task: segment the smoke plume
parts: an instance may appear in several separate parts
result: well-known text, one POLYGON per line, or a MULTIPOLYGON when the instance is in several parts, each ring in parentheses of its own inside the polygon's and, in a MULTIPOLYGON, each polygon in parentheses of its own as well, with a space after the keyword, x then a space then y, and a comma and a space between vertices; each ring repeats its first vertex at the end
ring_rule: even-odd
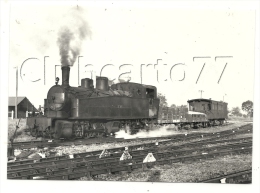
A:
POLYGON ((58 44, 61 58, 61 62, 62 66, 72 66, 75 62, 77 57, 80 53, 81 47, 83 40, 88 36, 86 35, 90 35, 90 31, 87 22, 84 20, 83 15, 83 10, 81 9, 72 9, 70 13, 66 13, 69 15, 69 18, 64 18, 64 21, 67 23, 61 27, 58 33, 58 37, 57 44, 58 44))

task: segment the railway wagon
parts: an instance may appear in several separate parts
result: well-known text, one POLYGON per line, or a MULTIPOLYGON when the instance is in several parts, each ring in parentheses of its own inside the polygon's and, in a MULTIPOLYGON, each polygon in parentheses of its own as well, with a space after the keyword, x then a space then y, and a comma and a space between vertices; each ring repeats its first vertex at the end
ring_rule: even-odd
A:
POLYGON ((165 124, 169 123, 178 122, 182 122, 186 121, 186 113, 188 112, 188 108, 185 106, 180 106, 178 107, 163 107, 161 110, 160 116, 158 122, 161 123, 165 124))
POLYGON ((73 87, 69 85, 70 66, 62 66, 62 84, 58 86, 58 78, 56 84, 49 89, 47 97, 44 101, 44 116, 40 117, 31 117, 27 118, 27 126, 33 136, 41 136, 49 138, 76 138, 101 136, 119 131, 121 129, 129 130, 131 134, 143 128, 149 129, 158 119, 159 101, 157 97, 157 87, 129 82, 119 83, 109 86, 107 77, 96 77, 96 86, 94 89, 93 81, 92 79, 86 78, 81 80, 81 86, 77 87, 73 87))
POLYGON ((189 106, 189 111, 203 113, 207 115, 207 118, 209 122, 209 124, 213 125, 214 124, 223 124, 223 123, 227 117, 228 116, 227 107, 228 104, 222 101, 216 101, 209 99, 205 99, 199 98, 201 99, 196 99, 188 100, 189 106))
POLYGON ((202 126, 203 127, 205 127, 215 125, 222 125, 227 117, 227 103, 220 101, 216 101, 209 99, 204 99, 200 98, 202 99, 196 99, 188 100, 189 107, 184 106, 176 107, 177 108, 166 107, 162 108, 161 111, 158 122, 161 124, 174 124, 181 127, 186 126, 194 128, 202 126))
POLYGON ((205 126, 208 122, 207 115, 203 113, 197 112, 189 111, 187 106, 180 106, 175 108, 167 107, 162 108, 162 112, 159 117, 159 121, 157 121, 161 124, 173 124, 181 127, 186 126, 192 127, 205 126))

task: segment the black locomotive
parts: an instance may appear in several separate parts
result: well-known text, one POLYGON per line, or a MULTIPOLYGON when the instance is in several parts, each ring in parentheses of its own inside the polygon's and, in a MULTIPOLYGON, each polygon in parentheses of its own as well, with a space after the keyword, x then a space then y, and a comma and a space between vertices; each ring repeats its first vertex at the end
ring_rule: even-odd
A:
POLYGON ((86 78, 81 80, 81 86, 77 87, 69 86, 70 66, 62 66, 62 85, 58 85, 58 82, 48 90, 47 99, 44 100, 44 116, 30 117, 27 118, 27 126, 32 136, 42 136, 48 138, 54 138, 58 139, 63 138, 71 139, 76 138, 104 136, 108 134, 112 134, 122 129, 133 133, 143 128, 147 129, 157 122, 159 106, 159 100, 157 97, 157 87, 128 82, 117 83, 109 86, 107 77, 96 77, 96 88, 94 88, 93 81, 92 79, 86 78))
POLYGON ((219 101, 214 101, 210 99, 196 99, 188 100, 189 107, 183 106, 174 108, 166 107, 162 108, 159 115, 159 105, 160 101, 157 97, 157 87, 135 83, 125 82, 109 85, 107 77, 96 77, 96 88, 94 88, 92 79, 86 78, 81 80, 81 86, 77 87, 69 86, 70 66, 62 66, 62 85, 58 85, 58 79, 55 85, 50 88, 47 95, 47 99, 44 100, 44 116, 27 117, 27 126, 32 136, 60 139, 61 138, 71 139, 76 138, 105 136, 116 132, 122 129, 131 134, 135 133, 141 129, 150 130, 154 124, 173 124, 182 127, 190 128, 205 127, 215 125, 222 125, 227 117, 227 103, 219 101))

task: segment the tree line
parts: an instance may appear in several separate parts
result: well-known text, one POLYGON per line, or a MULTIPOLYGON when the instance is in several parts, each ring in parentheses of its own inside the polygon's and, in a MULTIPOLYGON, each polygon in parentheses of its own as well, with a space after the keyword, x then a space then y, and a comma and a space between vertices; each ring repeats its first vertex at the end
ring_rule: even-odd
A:
POLYGON ((248 100, 244 102, 243 102, 240 110, 240 107, 235 107, 230 110, 232 111, 229 111, 229 113, 230 115, 242 117, 242 116, 247 117, 245 116, 249 117, 253 117, 253 102, 249 100, 248 100), (248 114, 244 115, 241 112, 241 108, 244 111, 248 114))
MULTIPOLYGON (((164 95, 160 93, 159 92, 157 96, 160 100, 159 107, 159 117, 161 115, 162 109, 163 108, 167 107, 176 108, 177 106, 178 105, 172 104, 169 106, 168 105, 167 100, 165 96, 166 95, 164 95)), ((187 105, 180 105, 183 107, 187 107, 187 105)))

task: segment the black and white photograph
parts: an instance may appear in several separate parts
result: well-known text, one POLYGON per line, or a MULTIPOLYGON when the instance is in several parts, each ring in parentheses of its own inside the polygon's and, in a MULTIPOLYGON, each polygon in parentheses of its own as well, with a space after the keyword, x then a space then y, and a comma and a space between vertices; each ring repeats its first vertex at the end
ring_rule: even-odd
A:
POLYGON ((1 176, 3 192, 26 191, 57 192, 56 186, 62 186, 59 192, 82 191, 87 187, 92 187, 91 191, 109 192, 115 189, 128 192, 147 192, 197 190, 209 192, 229 192, 235 190, 239 192, 250 192, 259 189, 259 22, 259 1, 218 2, 210 1, 179 2, 175 1, 119 1, 69 1, 63 2, 1 1, 1 18, 1 151, 1 176))

